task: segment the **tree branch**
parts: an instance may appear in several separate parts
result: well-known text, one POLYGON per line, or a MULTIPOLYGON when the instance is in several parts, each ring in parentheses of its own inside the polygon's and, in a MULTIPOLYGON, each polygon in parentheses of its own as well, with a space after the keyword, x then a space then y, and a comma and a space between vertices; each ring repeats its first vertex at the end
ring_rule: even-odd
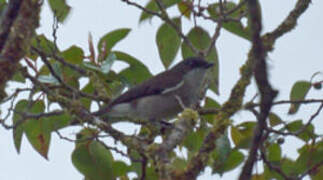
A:
POLYGON ((218 109, 214 119, 215 121, 213 125, 213 129, 209 132, 204 140, 202 145, 198 153, 194 156, 192 158, 188 164, 187 168, 184 171, 177 174, 177 179, 196 179, 200 172, 204 169, 207 164, 210 154, 216 147, 215 143, 216 139, 222 135, 227 128, 230 123, 228 121, 230 117, 240 110, 242 106, 243 100, 247 86, 250 84, 252 75, 253 60, 252 51, 250 51, 246 63, 241 67, 240 72, 241 76, 231 91, 230 97, 223 105, 220 109, 218 109))
POLYGON ((0 100, 6 96, 4 90, 6 82, 11 78, 16 70, 16 67, 20 59, 24 56, 28 49, 30 42, 35 30, 38 26, 40 7, 41 5, 39 1, 35 0, 21 1, 23 0, 11 0, 5 12, 6 12, 5 16, 1 20, 0 26, 3 30, 0 34, 1 38, 0 43, 1 47, 0 56, 0 100))
POLYGON ((166 137, 163 141, 155 150, 155 147, 151 153, 153 157, 154 156, 155 156, 158 164, 157 164, 160 176, 159 177, 159 178, 164 179, 171 179, 172 174, 171 173, 170 168, 171 170, 171 160, 169 159, 169 155, 177 145, 181 143, 187 135, 192 129, 198 118, 198 114, 194 111, 190 109, 184 109, 184 110, 178 120, 175 124, 170 133, 167 133, 166 137))
POLYGON ((248 0, 247 3, 250 16, 251 20, 252 38, 252 50, 254 58, 254 75, 258 89, 260 93, 261 98, 260 103, 260 113, 258 116, 258 123, 255 129, 251 147, 250 149, 248 158, 245 163, 239 178, 239 180, 243 180, 250 179, 251 177, 253 166, 257 158, 257 153, 261 143, 262 143, 262 138, 266 124, 266 120, 269 114, 272 104, 273 100, 276 96, 278 92, 273 90, 268 80, 266 59, 267 53, 264 48, 262 40, 260 35, 262 28, 261 16, 260 11, 257 0, 248 0))
POLYGON ((265 45, 267 50, 271 51, 273 49, 273 45, 278 38, 289 32, 295 28, 297 24, 297 22, 299 18, 306 10, 311 2, 311 0, 298 0, 294 8, 293 9, 280 25, 274 30, 272 32, 266 33, 263 37, 266 43, 265 45))
POLYGON ((11 28, 18 15, 23 0, 11 0, 10 2, 9 0, 8 6, 4 13, 0 26, 0 52, 1 52, 9 35, 10 31, 11 28))

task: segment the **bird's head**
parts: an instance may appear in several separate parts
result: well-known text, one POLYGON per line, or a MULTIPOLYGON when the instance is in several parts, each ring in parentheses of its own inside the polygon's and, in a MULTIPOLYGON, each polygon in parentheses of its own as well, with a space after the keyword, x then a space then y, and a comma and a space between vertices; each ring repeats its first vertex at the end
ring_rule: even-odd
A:
POLYGON ((201 58, 197 57, 193 57, 184 60, 172 68, 173 71, 177 71, 182 73, 185 74, 193 70, 206 70, 214 65, 213 63, 208 62, 201 58))

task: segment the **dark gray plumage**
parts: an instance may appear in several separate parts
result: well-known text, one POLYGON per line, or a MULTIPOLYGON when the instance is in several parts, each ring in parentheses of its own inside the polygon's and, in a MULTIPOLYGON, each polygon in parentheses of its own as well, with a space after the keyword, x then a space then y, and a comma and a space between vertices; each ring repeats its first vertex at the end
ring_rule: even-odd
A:
POLYGON ((126 92, 115 99, 109 104, 93 114, 97 116, 112 117, 121 117, 147 119, 158 119, 169 118, 175 116, 182 111, 182 107, 180 104, 178 98, 187 108, 199 101, 199 96, 203 80, 208 68, 212 66, 213 64, 206 61, 201 58, 189 58, 182 61, 172 68, 157 75, 130 89, 126 92))

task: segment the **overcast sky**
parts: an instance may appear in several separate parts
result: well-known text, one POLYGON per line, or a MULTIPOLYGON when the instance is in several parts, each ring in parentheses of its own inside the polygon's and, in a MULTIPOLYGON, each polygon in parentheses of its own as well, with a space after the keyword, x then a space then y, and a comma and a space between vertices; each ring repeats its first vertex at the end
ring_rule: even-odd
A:
MULTIPOLYGON (((153 74, 160 72, 164 70, 159 58, 155 41, 155 33, 161 21, 156 18, 150 23, 138 24, 140 10, 129 6, 118 0, 98 0, 92 1, 84 0, 68 1, 73 9, 67 20, 58 31, 58 41, 60 49, 65 49, 72 45, 76 44, 88 52, 87 40, 89 31, 91 32, 95 43, 104 34, 115 29, 128 27, 132 29, 128 37, 118 44, 115 49, 124 51, 139 59, 147 65, 153 74)), ((323 15, 323 2, 319 0, 313 0, 309 8, 299 21, 296 29, 276 42, 275 52, 269 54, 269 63, 270 81, 279 91, 278 100, 288 99, 290 89, 296 80, 309 80, 314 72, 322 71, 323 65, 322 55, 323 51, 323 27, 322 23, 323 15)), ((15 151, 11 132, 0 128, 0 180, 53 180, 62 179, 79 180, 83 177, 72 165, 70 156, 75 144, 60 139, 54 134, 52 135, 49 153, 49 161, 46 161, 34 150, 24 137, 19 156, 15 151)), ((231 89, 239 77, 239 67, 245 62, 250 46, 249 42, 222 30, 217 45, 220 62, 220 96, 215 96, 219 102, 224 102, 228 97, 231 89)), ((295 0, 261 0, 264 26, 264 33, 274 29, 294 6, 295 0)), ((47 37, 51 37, 52 15, 48 7, 44 7, 41 16, 41 26, 38 30, 39 33, 44 33, 47 37)), ((287 147, 283 154, 290 157, 297 155, 297 149, 302 143, 289 138, 283 147, 287 147)), ((304 113, 293 116, 284 116, 284 120, 294 120, 301 117, 308 119, 316 106, 305 106, 300 109, 304 113)), ((247 113, 239 113, 233 117, 236 123, 248 120, 252 117, 247 113)), ((236 179, 239 169, 224 175, 221 179, 236 179)), ((288 106, 280 106, 273 109, 281 115, 286 115, 288 106)), ((311 91, 308 97, 321 98, 323 94, 321 91, 311 91)), ((248 90, 248 95, 246 99, 251 98, 256 92, 253 85, 248 90)), ((315 121, 316 127, 323 127, 322 114, 315 121)), ((78 131, 69 129, 62 131, 64 135, 69 136, 78 131)), ((210 24, 203 24, 204 27, 212 32, 214 25, 210 24)), ((199 179, 213 179, 208 172, 199 179)), ((117 63, 113 68, 120 69, 121 65, 117 63)), ((187 22, 184 26, 185 33, 187 30, 187 22)), ((323 134, 323 132, 316 129, 319 133, 323 134)), ((179 54, 176 61, 180 60, 179 54)), ((215 179, 220 179, 218 175, 215 179)))

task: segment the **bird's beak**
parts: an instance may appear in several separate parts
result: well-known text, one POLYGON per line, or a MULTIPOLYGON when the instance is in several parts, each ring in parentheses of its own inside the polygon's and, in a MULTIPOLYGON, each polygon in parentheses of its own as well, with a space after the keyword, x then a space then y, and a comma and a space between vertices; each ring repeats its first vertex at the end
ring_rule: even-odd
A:
POLYGON ((205 68, 207 69, 213 66, 215 64, 213 63, 209 63, 207 64, 206 64, 205 68))

